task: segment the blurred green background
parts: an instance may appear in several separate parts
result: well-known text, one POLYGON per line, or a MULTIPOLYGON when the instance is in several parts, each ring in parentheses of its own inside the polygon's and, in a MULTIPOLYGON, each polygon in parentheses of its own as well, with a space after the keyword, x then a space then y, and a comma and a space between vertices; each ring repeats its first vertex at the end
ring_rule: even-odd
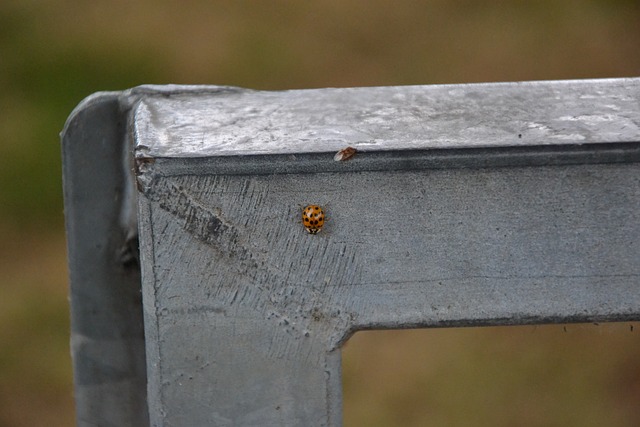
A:
MULTIPOLYGON (((640 76, 640 6, 638 1, 352 1, 175 1, 3 0, 0 4, 0 340, 0 426, 67 426, 74 425, 61 176, 59 133, 69 112, 85 97, 96 91, 119 90, 146 83, 222 84, 265 89, 452 83, 640 76)), ((370 332, 357 334, 347 343, 344 353, 345 426, 640 426, 640 324, 615 324, 370 332)))

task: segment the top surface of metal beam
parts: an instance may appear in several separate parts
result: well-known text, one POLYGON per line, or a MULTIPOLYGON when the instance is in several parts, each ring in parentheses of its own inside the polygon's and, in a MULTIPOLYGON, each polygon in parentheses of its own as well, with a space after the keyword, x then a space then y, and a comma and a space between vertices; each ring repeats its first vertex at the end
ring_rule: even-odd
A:
POLYGON ((551 81, 447 85, 317 89, 280 91, 256 91, 230 87, 211 86, 207 87, 173 86, 143 86, 130 91, 135 95, 143 94, 135 108, 134 129, 138 155, 157 158, 197 157, 334 152, 350 145, 363 152, 460 148, 549 146, 633 142, 640 141, 640 78, 551 81))

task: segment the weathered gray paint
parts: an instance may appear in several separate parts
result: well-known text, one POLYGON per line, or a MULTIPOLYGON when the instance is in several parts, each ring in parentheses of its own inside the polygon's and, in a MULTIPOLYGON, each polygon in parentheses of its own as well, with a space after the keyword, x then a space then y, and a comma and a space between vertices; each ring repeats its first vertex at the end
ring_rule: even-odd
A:
POLYGON ((341 425, 340 346, 354 331, 364 329, 628 320, 640 318, 640 226, 640 79, 261 92, 225 87, 146 86, 121 93, 120 104, 130 117, 129 133, 134 142, 139 200, 140 252, 151 424, 155 426, 341 425), (326 207, 328 222, 317 236, 306 234, 300 222, 301 208, 310 202, 326 207), (350 162, 333 162, 333 153, 349 144, 360 150, 350 162))

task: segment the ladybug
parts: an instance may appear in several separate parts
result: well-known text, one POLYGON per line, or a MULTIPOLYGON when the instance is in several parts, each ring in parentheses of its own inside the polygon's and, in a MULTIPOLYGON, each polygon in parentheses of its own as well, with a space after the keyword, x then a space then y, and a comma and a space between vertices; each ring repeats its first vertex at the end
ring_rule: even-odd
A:
POLYGON ((304 208, 302 214, 302 218, 303 224, 307 231, 311 234, 316 234, 320 231, 324 224, 325 215, 323 210, 320 206, 316 205, 309 205, 304 208))

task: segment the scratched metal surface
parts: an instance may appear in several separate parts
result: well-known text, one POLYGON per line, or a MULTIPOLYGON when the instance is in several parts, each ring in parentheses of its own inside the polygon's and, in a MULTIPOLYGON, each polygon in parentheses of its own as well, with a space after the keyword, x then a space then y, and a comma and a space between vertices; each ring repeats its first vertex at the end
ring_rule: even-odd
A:
POLYGON ((135 110, 136 140, 140 151, 151 157, 188 157, 260 154, 295 154, 309 152, 333 152, 350 145, 362 151, 372 151, 475 147, 490 147, 623 142, 640 140, 640 79, 622 79, 417 86, 321 89, 281 91, 254 91, 230 87, 188 88, 174 87, 172 93, 165 89, 163 96, 144 98, 135 110), (193 96, 193 92, 200 90, 200 96, 193 96))
MULTIPOLYGON (((558 145, 551 151, 527 151, 505 147, 479 148, 494 143, 470 138, 468 146, 459 142, 458 127, 440 124, 438 140, 459 153, 442 161, 431 158, 429 140, 415 147, 393 138, 376 142, 376 151, 362 151, 344 165, 321 153, 348 140, 321 140, 310 144, 273 142, 273 153, 259 151, 268 146, 261 130, 253 127, 258 142, 243 140, 235 148, 224 142, 224 128, 205 138, 205 148, 199 151, 177 131, 196 136, 198 123, 182 127, 176 125, 195 109, 209 110, 215 90, 187 92, 158 96, 152 92, 133 102, 137 151, 146 158, 138 166, 140 241, 151 422, 153 426, 194 425, 341 425, 340 346, 357 329, 629 320, 640 319, 640 167, 637 100, 633 105, 620 90, 639 80, 601 81, 597 90, 584 82, 588 95, 596 91, 607 99, 627 99, 629 110, 618 135, 607 125, 582 130, 583 140, 538 139, 539 146, 558 145), (306 234, 300 222, 301 209, 310 202, 325 207, 328 220, 319 235, 306 234), (156 109, 153 116, 145 116, 149 104, 156 109), (589 146, 576 154, 574 143, 589 146), (254 156, 226 156, 232 151, 254 156)), ((579 93, 567 94, 584 85, 578 81, 507 85, 517 103, 539 112, 531 93, 555 93, 556 98, 580 99, 579 93)), ((393 88, 345 90, 324 105, 328 122, 345 120, 339 112, 353 108, 348 93, 358 97, 370 90, 380 109, 393 88)), ((515 130, 508 107, 499 118, 490 114, 482 124, 484 129, 515 130)), ((554 117, 600 116, 600 109, 574 111, 571 102, 564 112, 556 105, 554 117)), ((291 125, 294 119, 273 113, 269 129, 291 125)), ((464 85, 459 91, 494 89, 500 85, 464 85)), ((256 92, 242 92, 249 112, 255 99, 256 92)), ((541 129, 556 129, 552 134, 564 133, 550 117, 541 129)), ((300 130, 311 120, 298 110, 300 130)), ((519 121, 523 111, 515 108, 513 115, 519 121)), ((481 114, 459 104, 471 116, 481 114)), ((200 133, 214 131, 204 124, 200 133)), ((400 124, 404 113, 395 111, 400 124)))

